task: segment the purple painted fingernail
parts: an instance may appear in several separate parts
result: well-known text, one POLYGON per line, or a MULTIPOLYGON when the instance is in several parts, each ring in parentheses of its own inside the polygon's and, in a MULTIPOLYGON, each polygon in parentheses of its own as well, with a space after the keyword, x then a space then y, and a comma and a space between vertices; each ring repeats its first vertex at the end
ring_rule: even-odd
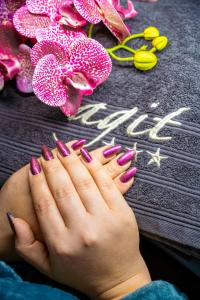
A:
POLYGON ((110 147, 104 150, 103 153, 104 157, 106 158, 119 152, 120 152, 121 148, 122 148, 121 145, 116 145, 111 147, 110 147))
POLYGON ((30 166, 31 172, 33 175, 36 175, 40 173, 41 171, 41 167, 38 161, 35 157, 32 157, 30 162, 30 166))
POLYGON ((135 151, 133 150, 129 150, 117 159, 117 163, 121 166, 125 165, 127 163, 133 159, 135 155, 135 151))
POLYGON ((79 140, 72 144, 72 146, 71 146, 73 150, 76 150, 82 147, 86 142, 86 140, 84 139, 80 139, 82 140, 79 140))
POLYGON ((52 152, 46 145, 42 145, 42 151, 41 149, 42 155, 46 161, 50 161, 50 160, 54 159, 53 153, 52 152))
POLYGON ((134 168, 131 168, 127 171, 120 177, 120 181, 123 183, 125 183, 132 179, 136 174, 138 170, 136 167, 132 167, 134 168))
POLYGON ((69 156, 70 155, 70 151, 68 147, 67 147, 63 141, 59 140, 57 140, 56 143, 56 145, 60 153, 63 157, 69 156))
POLYGON ((92 161, 92 158, 88 151, 84 148, 81 148, 80 151, 82 155, 82 156, 85 160, 85 161, 89 163, 90 162, 92 161))
POLYGON ((14 217, 13 216, 10 212, 6 212, 8 213, 6 214, 10 225, 12 232, 13 230, 14 235, 16 235, 16 231, 14 226, 13 219, 14 217))

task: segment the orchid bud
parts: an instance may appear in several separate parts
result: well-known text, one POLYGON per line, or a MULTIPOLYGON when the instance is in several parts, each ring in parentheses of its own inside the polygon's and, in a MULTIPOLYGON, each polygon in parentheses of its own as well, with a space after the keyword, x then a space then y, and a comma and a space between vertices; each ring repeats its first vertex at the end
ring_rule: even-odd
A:
POLYGON ((155 27, 150 26, 152 27, 148 27, 144 30, 143 35, 144 33, 144 38, 145 40, 149 40, 159 37, 159 32, 157 28, 155 27))
POLYGON ((156 50, 161 51, 167 46, 168 42, 168 38, 165 36, 160 36, 156 38, 152 41, 152 45, 156 50))
POLYGON ((137 51, 133 59, 134 61, 134 66, 138 69, 142 71, 146 71, 152 69, 157 63, 157 58, 155 54, 150 52, 151 51, 137 51))

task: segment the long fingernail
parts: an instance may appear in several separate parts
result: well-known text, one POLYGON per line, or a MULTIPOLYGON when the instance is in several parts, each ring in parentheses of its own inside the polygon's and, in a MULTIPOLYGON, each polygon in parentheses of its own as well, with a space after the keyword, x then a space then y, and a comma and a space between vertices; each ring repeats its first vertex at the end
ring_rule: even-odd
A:
POLYGON ((32 157, 30 162, 30 166, 31 172, 33 175, 36 175, 40 173, 41 171, 41 167, 38 161, 35 157, 32 157))
POLYGON ((135 151, 133 150, 129 150, 117 159, 117 163, 121 166, 125 165, 127 163, 133 159, 135 155, 135 151))
POLYGON ((120 181, 123 183, 125 183, 132 179, 136 174, 138 170, 136 167, 134 167, 132 168, 127 171, 120 177, 120 181))
POLYGON ((82 155, 82 156, 87 163, 88 161, 88 163, 92 161, 92 158, 88 151, 84 148, 81 148, 80 151, 82 155))
POLYGON ((86 142, 86 140, 84 139, 80 139, 82 140, 79 140, 72 144, 71 146, 73 150, 76 150, 82 147, 86 142))
POLYGON ((57 140, 56 143, 56 145, 61 155, 65 157, 70 155, 70 151, 68 147, 67 147, 63 141, 59 140, 57 140))
POLYGON ((119 152, 120 152, 121 148, 122 148, 121 145, 114 145, 116 146, 108 147, 110 148, 104 150, 103 153, 104 157, 106 158, 119 152))
POLYGON ((16 235, 16 231, 14 226, 13 219, 14 218, 12 214, 10 212, 6 212, 8 213, 6 214, 11 228, 14 234, 15 235, 16 235))
POLYGON ((52 152, 46 145, 42 145, 42 151, 41 149, 42 155, 46 161, 50 161, 50 160, 54 159, 53 153, 52 152))

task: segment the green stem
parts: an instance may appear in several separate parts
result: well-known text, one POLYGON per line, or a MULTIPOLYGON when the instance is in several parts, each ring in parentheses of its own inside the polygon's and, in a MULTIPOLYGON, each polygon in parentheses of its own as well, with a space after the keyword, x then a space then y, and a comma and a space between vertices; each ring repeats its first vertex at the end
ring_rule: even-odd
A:
POLYGON ((94 24, 90 24, 89 27, 88 34, 88 38, 92 38, 92 34, 94 26, 94 24))
POLYGON ((136 53, 136 50, 133 49, 127 46, 119 44, 120 45, 117 45, 111 48, 109 48, 105 49, 109 52, 109 51, 113 52, 119 50, 119 49, 123 49, 134 54, 136 53))
POLYGON ((153 53, 156 52, 157 49, 154 47, 150 49, 149 52, 153 53))
POLYGON ((140 37, 143 37, 144 35, 144 33, 137 33, 139 34, 134 34, 130 36, 129 36, 122 41, 122 45, 126 44, 129 40, 140 37))
POLYGON ((133 61, 133 57, 120 57, 116 55, 111 51, 108 51, 108 52, 111 57, 117 61, 133 61))

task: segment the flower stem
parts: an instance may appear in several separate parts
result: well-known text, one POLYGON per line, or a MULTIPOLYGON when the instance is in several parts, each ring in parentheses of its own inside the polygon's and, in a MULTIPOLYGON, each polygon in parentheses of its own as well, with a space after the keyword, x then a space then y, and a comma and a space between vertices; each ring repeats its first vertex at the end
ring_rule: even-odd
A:
POLYGON ((111 51, 110 52, 107 48, 107 51, 111 57, 117 61, 133 61, 133 57, 120 57, 116 55, 111 51))
POLYGON ((134 34, 130 36, 129 36, 122 41, 122 45, 126 44, 129 40, 131 40, 135 38, 142 37, 144 36, 144 33, 137 33, 139 34, 134 34))
POLYGON ((92 34, 94 26, 94 24, 90 24, 89 27, 88 34, 88 38, 92 38, 92 34))
POLYGON ((133 49, 127 46, 120 44, 118 45, 117 45, 111 48, 109 48, 105 49, 109 52, 113 52, 119 50, 119 49, 123 49, 134 54, 136 53, 136 50, 133 49))

